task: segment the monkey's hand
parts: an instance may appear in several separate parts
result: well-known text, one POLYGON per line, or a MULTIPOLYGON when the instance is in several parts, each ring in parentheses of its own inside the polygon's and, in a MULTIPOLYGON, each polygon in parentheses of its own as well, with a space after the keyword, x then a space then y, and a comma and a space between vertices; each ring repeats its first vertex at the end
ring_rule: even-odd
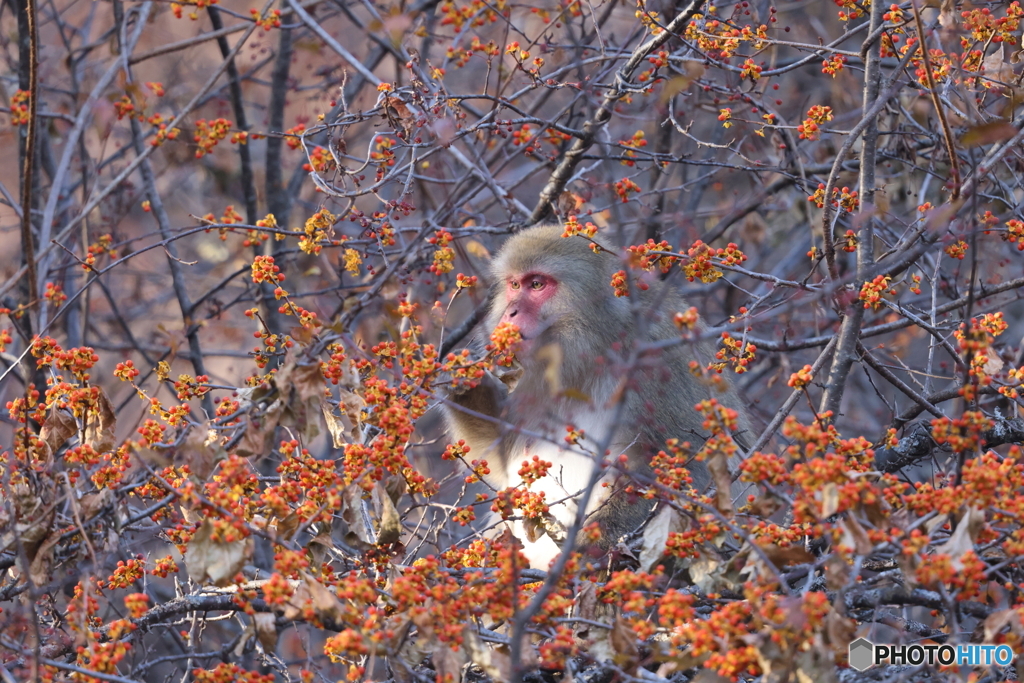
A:
POLYGON ((567 529, 563 524, 549 512, 538 518, 526 518, 523 522, 523 526, 528 541, 532 543, 537 541, 546 533, 557 545, 561 546, 566 541, 567 529))
POLYGON ((457 404, 488 415, 497 415, 503 406, 506 398, 510 391, 505 375, 500 376, 491 371, 485 371, 484 375, 473 385, 461 383, 457 386, 448 385, 444 392, 451 401, 457 404))
POLYGON ((455 438, 465 440, 472 450, 482 454, 501 438, 501 430, 494 418, 499 418, 503 415, 509 391, 508 387, 500 379, 490 372, 486 372, 474 387, 460 387, 447 390, 448 401, 444 407, 450 430, 455 438))
POLYGON ((518 360, 514 360, 512 366, 497 366, 493 373, 495 377, 507 387, 508 393, 512 393, 515 389, 523 375, 524 369, 518 360))

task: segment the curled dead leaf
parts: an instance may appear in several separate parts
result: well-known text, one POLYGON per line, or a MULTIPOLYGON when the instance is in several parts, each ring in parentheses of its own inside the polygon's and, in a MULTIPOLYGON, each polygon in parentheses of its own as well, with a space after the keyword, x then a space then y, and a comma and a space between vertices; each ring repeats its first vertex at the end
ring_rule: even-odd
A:
POLYGON ((431 655, 437 679, 442 681, 446 680, 457 681, 462 680, 462 670, 468 658, 462 646, 454 650, 447 643, 437 643, 431 655))
POLYGON ((839 508, 839 487, 833 482, 828 482, 822 488, 815 492, 815 497, 821 501, 821 518, 825 519, 835 514, 839 508))
POLYGON ((55 548, 60 543, 62 535, 59 530, 54 530, 38 545, 30 556, 29 576, 34 586, 44 586, 48 584, 51 578, 51 573, 55 548))
POLYGON ((950 555, 952 559, 952 566, 959 571, 963 566, 962 557, 966 552, 975 550, 975 542, 985 523, 985 514, 983 510, 970 506, 961 518, 946 543, 937 548, 936 552, 950 555))
POLYGON ((831 590, 836 591, 846 586, 850 577, 850 568, 846 561, 837 555, 833 555, 826 561, 824 569, 825 571, 826 587, 831 590))
POLYGON ((364 498, 365 493, 361 487, 356 484, 351 484, 343 490, 342 501, 341 518, 347 527, 344 534, 344 542, 352 547, 364 550, 377 544, 376 530, 371 507, 364 498))
POLYGON ((277 521, 276 528, 276 532, 278 537, 285 540, 289 540, 293 537, 299 526, 299 517, 293 511, 283 519, 277 521))
POLYGON ((716 487, 715 507, 726 517, 731 517, 733 513, 732 496, 732 479, 725 453, 717 452, 707 460, 707 466, 716 487))
POLYGON ((982 71, 987 78, 998 83, 1008 85, 1013 82, 1015 74, 1012 65, 1005 60, 1005 43, 1000 43, 998 49, 994 51, 982 60, 982 71))
POLYGON ((627 620, 619 616, 615 622, 609 636, 609 641, 614 652, 613 661, 628 674, 632 675, 636 673, 639 659, 639 650, 635 633, 627 620))
POLYGON ((102 389, 96 388, 98 392, 97 405, 87 412, 85 418, 85 443, 89 444, 98 454, 112 450, 116 443, 115 439, 116 417, 114 408, 106 394, 102 389))
POLYGON ((383 485, 392 502, 397 506, 402 497, 408 490, 408 483, 404 477, 397 474, 387 476, 383 481, 383 485))
POLYGON ((343 607, 337 596, 308 572, 302 572, 298 583, 291 597, 285 605, 283 615, 286 619, 293 620, 301 618, 305 613, 307 608, 311 608, 318 619, 328 626, 341 624, 343 613, 343 607))
POLYGON ((708 552, 701 552, 699 556, 691 561, 688 571, 693 582, 705 593, 716 592, 724 575, 725 567, 719 558, 711 556, 708 552))
POLYGON ((262 456, 268 454, 271 449, 271 441, 284 409, 284 402, 278 398, 266 408, 262 415, 249 415, 243 436, 235 448, 236 452, 244 456, 262 456))
POLYGON ((676 510, 664 504, 653 519, 649 522, 644 530, 639 560, 643 570, 648 571, 660 561, 664 553, 667 542, 671 533, 680 533, 686 530, 686 523, 676 510))
POLYGON ((856 637, 856 622, 848 618, 843 616, 835 609, 830 609, 825 618, 825 633, 828 643, 834 652, 839 653, 843 653, 848 652, 848 647, 850 643, 856 637))
POLYGON ((331 550, 335 547, 330 533, 325 532, 320 534, 312 539, 307 543, 306 548, 310 553, 313 566, 318 567, 322 565, 327 559, 331 550))
POLYGON ((789 565, 809 563, 815 561, 815 556, 809 552, 802 546, 798 545, 782 546, 773 543, 762 547, 762 550, 775 567, 782 568, 789 565))
POLYGON ((49 454, 52 458, 64 443, 78 432, 77 422, 72 414, 53 405, 48 412, 40 431, 40 437, 46 444, 49 450, 49 454))
POLYGON ((211 519, 206 518, 190 542, 185 554, 185 560, 190 578, 197 583, 202 584, 211 583, 217 586, 230 585, 252 555, 254 545, 251 536, 227 542, 215 537, 215 524, 211 519))
POLYGON ((994 612, 987 616, 983 623, 984 643, 993 643, 998 635, 1004 630, 1002 629, 1009 627, 1011 633, 1020 636, 1024 630, 1019 612, 1015 609, 1005 609, 994 612))
POLYGON ((841 524, 844 530, 844 533, 840 543, 848 547, 854 548, 856 553, 862 555, 868 555, 873 551, 874 547, 862 525, 851 515, 842 519, 841 524))
POLYGON ((482 669, 485 674, 495 681, 501 681, 508 680, 511 670, 509 655, 487 647, 481 640, 475 629, 470 625, 466 625, 463 631, 463 646, 468 655, 471 662, 482 669))
POLYGON ((0 550, 5 550, 12 547, 16 541, 20 543, 31 561, 40 545, 49 534, 56 515, 56 508, 52 503, 55 493, 55 487, 53 481, 47 477, 42 477, 35 486, 25 482, 19 482, 10 487, 10 499, 14 506, 16 523, 10 528, 11 520, 6 514, 6 506, 0 505, 0 511, 4 512, 0 525, 7 529, 2 538, 0 550))
POLYGON ((219 442, 217 434, 206 426, 192 427, 187 435, 178 452, 193 474, 201 481, 206 481, 214 471, 218 463, 227 457, 227 453, 219 442))
POLYGON ((80 514, 83 522, 90 520, 111 503, 114 499, 113 492, 111 489, 105 487, 96 492, 88 493, 82 496, 78 503, 80 508, 80 514))
POLYGON ((961 137, 960 144, 965 147, 976 147, 1004 141, 1010 139, 1016 135, 1017 131, 1016 127, 1004 120, 997 120, 969 128, 961 137))
POLYGON ((382 484, 378 482, 373 488, 372 499, 378 521, 377 538, 377 543, 381 545, 396 543, 400 540, 402 530, 401 519, 394 503, 382 484))
POLYGON ((284 425, 295 427, 308 442, 319 434, 322 412, 320 405, 324 396, 325 380, 320 370, 319 363, 300 363, 297 354, 289 352, 283 365, 275 375, 273 380, 283 401, 283 409, 280 422, 284 425))
POLYGON ((349 443, 353 443, 350 439, 350 435, 355 426, 346 414, 336 415, 333 411, 332 405, 325 400, 321 399, 321 409, 328 431, 332 438, 332 443, 335 448, 342 448, 349 443))

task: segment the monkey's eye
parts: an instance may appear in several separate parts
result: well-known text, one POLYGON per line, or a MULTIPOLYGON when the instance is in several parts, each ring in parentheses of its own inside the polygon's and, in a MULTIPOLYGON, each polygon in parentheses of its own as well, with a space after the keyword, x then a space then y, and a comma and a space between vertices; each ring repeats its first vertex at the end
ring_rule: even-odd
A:
POLYGON ((541 280, 533 280, 531 283, 531 289, 535 290, 535 291, 543 289, 545 287, 545 283, 541 280))
POLYGON ((520 282, 514 280, 510 282, 510 287, 514 290, 519 290, 520 288, 520 282))

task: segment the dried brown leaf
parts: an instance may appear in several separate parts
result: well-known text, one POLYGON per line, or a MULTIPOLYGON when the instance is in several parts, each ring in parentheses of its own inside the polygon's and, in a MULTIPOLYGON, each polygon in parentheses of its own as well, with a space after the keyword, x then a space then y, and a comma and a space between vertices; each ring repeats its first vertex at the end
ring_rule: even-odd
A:
POLYGON ((840 498, 838 486, 833 482, 828 482, 822 488, 815 492, 815 497, 821 500, 822 506, 821 518, 827 518, 833 515, 838 511, 840 498))
POLYGON ((249 415, 243 436, 235 449, 241 456, 263 456, 269 453, 271 449, 271 441, 284 409, 283 400, 277 399, 268 407, 261 416, 249 415))
POLYGON ((847 652, 849 644, 856 637, 856 624, 853 620, 843 616, 834 609, 830 609, 826 616, 825 623, 825 632, 829 644, 834 652, 847 652))
POLYGON ((99 491, 85 494, 78 502, 79 506, 79 513, 84 523, 90 520, 99 512, 108 506, 113 500, 113 492, 110 488, 103 487, 99 491))
POLYGON ((831 590, 836 591, 846 586, 849 580, 850 574, 850 567, 839 555, 832 555, 825 563, 825 568, 826 587, 831 590))
POLYGON ((715 506, 725 517, 731 517, 733 513, 732 496, 731 490, 732 486, 732 479, 725 454, 717 451, 707 462, 708 469, 716 488, 715 506))
POLYGON ((740 233, 744 240, 758 246, 762 245, 768 233, 768 224, 758 211, 753 211, 746 216, 741 226, 740 233))
POLYGON ((862 555, 867 555, 871 553, 874 547, 864 529, 853 515, 844 518, 841 522, 844 532, 843 536, 841 540, 841 544, 854 548, 856 553, 862 555))
POLYGON ((303 616, 307 607, 311 604, 312 599, 308 585, 303 581, 298 581, 294 587, 292 594, 284 605, 282 611, 282 616, 288 621, 300 620, 303 616))
MULTIPOLYGON (((56 515, 56 508, 51 504, 54 497, 54 483, 48 478, 41 478, 37 486, 33 486, 26 482, 19 482, 11 486, 10 494, 16 515, 17 523, 10 528, 10 519, 4 514, 3 526, 9 530, 3 535, 0 549, 5 550, 12 547, 17 542, 21 544, 30 560, 39 546, 49 534, 56 515)), ((0 506, 0 511, 6 512, 5 506, 0 506)))
POLYGON ((561 392, 564 398, 570 399, 584 403, 591 403, 591 397, 586 393, 574 388, 568 388, 561 392))
POLYGON ((356 484, 352 484, 343 489, 341 517, 347 526, 347 532, 344 537, 345 543, 357 549, 366 549, 375 545, 377 541, 375 529, 379 524, 375 523, 370 505, 364 498, 364 490, 356 484))
POLYGON ((289 540, 293 537, 299 526, 299 516, 292 511, 283 519, 277 521, 276 528, 277 537, 281 539, 289 540))
POLYGON ((1016 127, 1004 120, 997 120, 969 128, 960 138, 960 144, 964 147, 976 147, 1004 141, 1013 138, 1017 133, 1016 127))
POLYGON ((609 641, 614 651, 614 660, 617 665, 625 670, 627 674, 632 675, 636 672, 639 656, 639 650, 636 635, 626 619, 619 617, 615 622, 609 636, 609 641))
POLYGON ((44 586, 50 582, 54 554, 54 550, 61 540, 62 534, 59 530, 55 530, 43 540, 29 557, 31 558, 29 569, 29 578, 34 586, 44 586))
POLYGON ((717 592, 724 574, 725 568, 720 559, 702 551, 699 556, 692 560, 688 569, 692 580, 704 593, 717 592))
POLYGON ((53 406, 48 412, 40 431, 40 438, 45 442, 49 449, 49 454, 52 458, 64 443, 78 432, 78 425, 73 415, 69 412, 53 406))
POLYGON ((306 548, 310 553, 313 566, 317 567, 321 566, 328 557, 329 551, 336 547, 330 533, 324 532, 313 538, 307 543, 306 548))
POLYGON ((372 499, 378 521, 377 538, 377 544, 384 545, 396 543, 400 540, 402 531, 401 519, 394 503, 382 484, 378 482, 373 488, 372 499))
POLYGON ((782 568, 789 565, 814 562, 815 557, 803 547, 795 545, 781 547, 776 544, 770 544, 766 546, 762 546, 762 550, 776 568, 782 568))
POLYGON ((185 560, 190 578, 197 583, 202 584, 211 583, 217 586, 230 585, 252 555, 253 542, 250 536, 227 543, 212 536, 215 529, 212 519, 206 518, 190 542, 185 554, 185 560))
POLYGON ((860 507, 866 515, 870 523, 876 527, 880 527, 889 520, 892 510, 890 505, 883 499, 878 499, 870 503, 864 504, 860 507))
POLYGON ((261 645, 265 653, 269 655, 275 655, 278 638, 278 633, 276 625, 276 617, 273 613, 267 612, 258 612, 253 615, 253 619, 255 634, 261 645))
POLYGON ((985 618, 983 623, 984 643, 992 643, 1001 632, 1005 628, 1009 627, 1013 633, 1020 634, 1022 627, 1021 618, 1019 612, 1015 609, 1005 609, 994 612, 985 618))
POLYGON ((942 29, 949 31, 955 29, 957 24, 957 14, 955 10, 955 0, 942 0, 939 4, 939 14, 938 21, 942 29))
POLYGON ((515 390, 519 381, 522 377, 524 372, 523 366, 517 361, 510 366, 500 366, 495 368, 493 372, 494 377, 498 379, 501 383, 505 384, 510 394, 515 390))
POLYGON ((116 419, 114 408, 102 388, 97 388, 98 396, 96 409, 87 412, 85 426, 85 443, 91 446, 96 452, 101 453, 112 450, 116 443, 115 439, 116 419))
POLYGON ((214 471, 218 463, 227 457, 227 453, 219 441, 216 433, 205 426, 200 425, 191 429, 179 449, 179 453, 191 472, 201 481, 206 481, 214 471))
POLYGON ((340 416, 334 414, 332 406, 325 400, 321 400, 321 408, 328 431, 332 438, 332 442, 334 447, 339 449, 352 442, 348 440, 350 431, 354 426, 345 414, 340 416))
POLYGON ((485 674, 495 681, 504 681, 509 679, 511 669, 509 656, 488 647, 481 641, 475 629, 470 625, 466 625, 463 631, 463 646, 468 655, 471 662, 481 668, 485 674))
POLYGON ((836 683, 838 679, 836 671, 834 654, 829 650, 819 645, 797 653, 796 658, 796 680, 800 683, 836 683))
POLYGON ((670 533, 680 533, 686 530, 686 523, 676 510, 664 504, 657 514, 648 524, 644 530, 640 555, 641 568, 648 572, 663 556, 670 533))
POLYGON ((975 507, 970 507, 962 517, 946 543, 936 549, 936 552, 951 555, 953 567, 958 570, 963 567, 962 557, 966 552, 975 550, 975 542, 979 533, 985 525, 985 512, 975 507))
POLYGON ((404 477, 397 474, 387 476, 383 481, 383 485, 392 502, 397 506, 402 497, 408 490, 408 483, 404 477))
POLYGON ((432 659, 438 680, 462 681, 462 668, 467 660, 466 652, 460 647, 455 651, 447 643, 438 643, 432 653, 432 659))
POLYGON ((557 200, 556 210, 559 216, 567 216, 576 212, 577 208, 576 196, 571 192, 567 190, 563 190, 560 194, 557 200))
POLYGON ((1005 84, 1009 85, 1014 79, 1015 74, 1012 65, 1005 60, 1005 43, 1000 43, 998 49, 991 54, 985 57, 982 63, 982 71, 986 77, 1001 84, 1005 84))
POLYGON ((782 506, 782 501, 770 493, 766 493, 758 496, 755 500, 749 504, 751 514, 757 517, 768 518, 778 510, 782 506))
POLYGON ((318 363, 300 364, 296 354, 289 353, 284 363, 274 377, 274 383, 282 397, 284 409, 281 416, 281 424, 294 427, 300 432, 305 440, 310 441, 320 433, 320 422, 323 412, 320 407, 326 385, 318 363))
POLYGON ((666 81, 660 93, 659 98, 661 104, 663 105, 677 95, 687 90, 690 86, 700 76, 682 75, 672 77, 666 81))
POLYGON ((301 578, 309 597, 310 603, 318 618, 326 624, 337 624, 342 620, 344 609, 336 594, 321 583, 317 579, 307 572, 301 572, 301 578))
POLYGON ((575 616, 582 620, 593 621, 597 617, 598 611, 597 584, 592 581, 584 581, 575 598, 575 608, 574 612, 575 616))

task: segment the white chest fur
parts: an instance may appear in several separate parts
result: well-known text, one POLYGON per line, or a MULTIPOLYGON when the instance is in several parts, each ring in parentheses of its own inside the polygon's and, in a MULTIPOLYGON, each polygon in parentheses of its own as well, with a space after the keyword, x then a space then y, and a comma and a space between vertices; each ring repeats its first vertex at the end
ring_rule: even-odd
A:
MULTIPOLYGON (((543 461, 552 463, 547 476, 531 484, 529 490, 544 493, 551 514, 567 529, 573 522, 578 508, 577 499, 587 489, 595 470, 605 458, 603 452, 598 452, 599 446, 607 441, 609 429, 613 427, 614 414, 607 410, 597 410, 579 415, 572 425, 584 431, 585 437, 580 443, 583 448, 568 446, 559 434, 560 443, 537 440, 527 442, 519 456, 508 458, 506 475, 509 485, 523 485, 519 472, 524 462, 530 460, 536 455, 543 461), (582 449, 594 455, 584 454, 582 449)), ((547 569, 551 560, 561 551, 550 537, 544 535, 530 543, 521 521, 512 525, 513 534, 524 543, 524 552, 533 568, 547 569)), ((603 503, 610 490, 601 483, 614 477, 614 470, 601 476, 589 499, 586 512, 591 513, 603 503)), ((610 454, 614 457, 619 454, 612 445, 610 454)))

